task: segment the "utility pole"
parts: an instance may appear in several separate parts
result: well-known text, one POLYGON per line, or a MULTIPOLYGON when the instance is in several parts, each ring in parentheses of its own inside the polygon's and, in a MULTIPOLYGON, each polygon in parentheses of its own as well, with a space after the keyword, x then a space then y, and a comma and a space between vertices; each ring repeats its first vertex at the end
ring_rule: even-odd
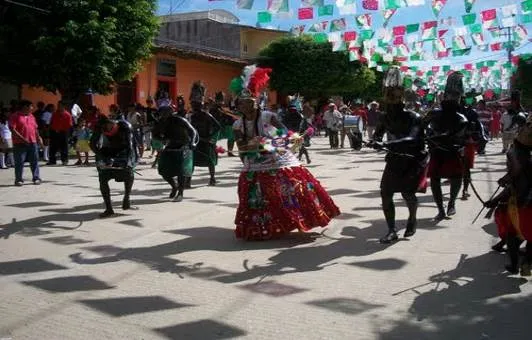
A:
MULTIPOLYGON (((508 55, 508 62, 511 66, 512 60, 512 53, 514 49, 513 44, 513 39, 512 41, 513 36, 512 27, 499 27, 499 34, 507 39, 506 47, 508 55)), ((512 89, 512 79, 511 74, 509 78, 508 95, 512 94, 511 93, 512 89)))

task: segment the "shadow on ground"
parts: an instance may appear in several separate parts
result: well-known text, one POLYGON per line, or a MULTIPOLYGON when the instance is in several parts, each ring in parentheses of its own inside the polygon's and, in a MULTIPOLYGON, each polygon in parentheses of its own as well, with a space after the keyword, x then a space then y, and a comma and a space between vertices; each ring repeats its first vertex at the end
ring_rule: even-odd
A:
POLYGON ((381 332, 380 339, 508 339, 522 339, 529 338, 530 328, 529 319, 532 312, 532 296, 515 299, 511 295, 521 292, 520 286, 526 283, 526 279, 507 276, 502 270, 505 258, 499 254, 489 253, 477 257, 469 258, 464 254, 455 269, 430 277, 428 282, 393 295, 416 294, 414 301, 408 311, 408 315, 402 320, 394 324, 392 328, 381 332))

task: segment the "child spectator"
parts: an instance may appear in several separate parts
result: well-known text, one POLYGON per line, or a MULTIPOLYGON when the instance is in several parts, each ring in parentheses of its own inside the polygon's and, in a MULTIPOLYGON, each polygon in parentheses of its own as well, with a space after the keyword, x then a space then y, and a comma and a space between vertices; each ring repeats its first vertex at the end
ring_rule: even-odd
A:
POLYGON ((89 164, 90 139, 91 135, 91 130, 87 126, 85 119, 80 119, 74 133, 77 138, 76 146, 75 147, 78 160, 74 165, 82 165, 88 166, 89 164), (82 152, 85 156, 85 161, 82 163, 82 152))
POLYGON ((7 119, 8 111, 3 109, 0 113, 0 169, 8 169, 6 162, 6 155, 7 157, 7 161, 10 166, 14 166, 13 150, 13 145, 11 132, 9 126, 7 119))

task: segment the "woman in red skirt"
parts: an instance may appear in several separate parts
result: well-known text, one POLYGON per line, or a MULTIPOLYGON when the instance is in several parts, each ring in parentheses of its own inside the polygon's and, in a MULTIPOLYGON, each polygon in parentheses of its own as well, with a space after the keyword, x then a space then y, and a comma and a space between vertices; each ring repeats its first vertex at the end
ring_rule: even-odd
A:
MULTIPOLYGON (((238 109, 242 116, 233 126, 235 137, 244 166, 240 176, 238 186, 239 204, 235 220, 236 228, 236 237, 246 240, 265 240, 279 238, 294 230, 307 231, 316 227, 325 227, 332 219, 340 214, 339 209, 316 178, 305 168, 301 165, 296 157, 286 145, 285 138, 277 137, 279 129, 284 129, 273 113, 259 110, 256 99, 263 88, 256 86, 252 78, 247 87, 242 90, 238 99, 238 109)), ((258 81, 264 86, 268 82, 258 81)))

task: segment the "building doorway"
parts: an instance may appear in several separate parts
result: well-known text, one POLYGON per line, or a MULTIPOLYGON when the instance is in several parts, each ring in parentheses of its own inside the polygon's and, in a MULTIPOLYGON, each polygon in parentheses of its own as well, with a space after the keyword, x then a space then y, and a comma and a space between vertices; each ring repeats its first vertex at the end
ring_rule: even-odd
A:
POLYGON ((157 83, 157 90, 156 99, 159 99, 163 93, 166 93, 171 100, 175 99, 176 95, 176 87, 175 80, 163 79, 159 79, 157 83))
POLYGON ((133 80, 129 81, 122 82, 117 84, 117 105, 123 110, 127 109, 127 105, 136 103, 137 99, 137 80, 136 76, 133 80))

